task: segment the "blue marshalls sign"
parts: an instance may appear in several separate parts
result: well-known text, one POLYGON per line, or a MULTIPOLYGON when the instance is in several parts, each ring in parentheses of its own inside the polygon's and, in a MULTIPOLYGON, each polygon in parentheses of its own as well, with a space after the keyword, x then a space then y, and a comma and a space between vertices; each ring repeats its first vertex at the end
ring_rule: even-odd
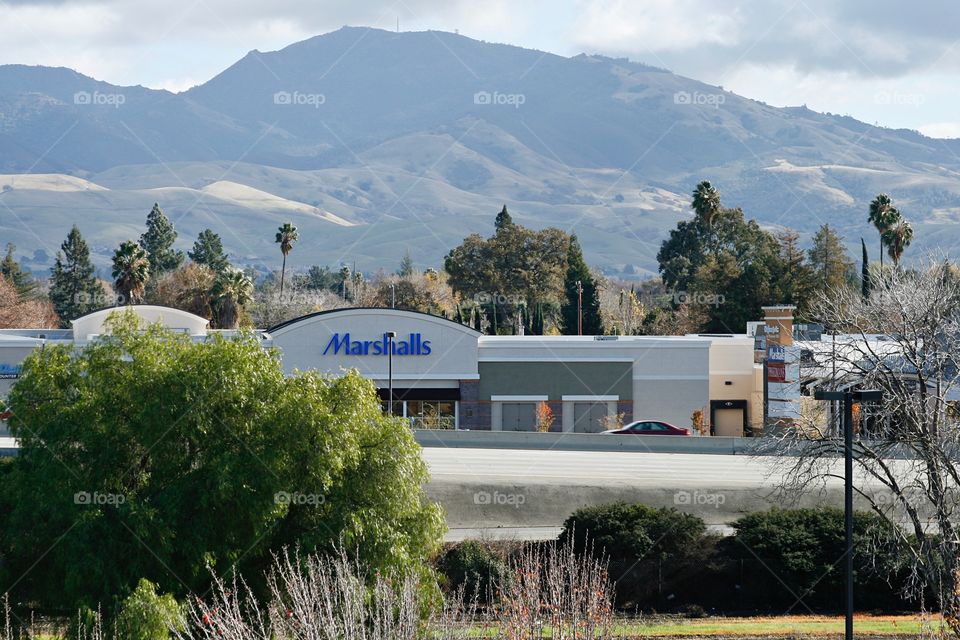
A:
MULTIPOLYGON (((384 356, 388 355, 390 341, 385 332, 380 338, 373 340, 355 340, 351 338, 351 333, 334 333, 326 345, 322 355, 384 356)), ((392 345, 392 353, 396 356, 425 356, 431 354, 430 340, 424 340, 420 333, 410 333, 406 339, 394 338, 392 345)))

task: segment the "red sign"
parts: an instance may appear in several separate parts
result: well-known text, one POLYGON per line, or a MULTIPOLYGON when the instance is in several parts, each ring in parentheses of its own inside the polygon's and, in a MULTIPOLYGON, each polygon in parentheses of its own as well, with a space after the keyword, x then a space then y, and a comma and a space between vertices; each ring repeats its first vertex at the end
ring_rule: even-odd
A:
POLYGON ((781 362, 768 362, 767 369, 768 376, 767 377, 768 381, 773 382, 786 382, 786 365, 781 362))

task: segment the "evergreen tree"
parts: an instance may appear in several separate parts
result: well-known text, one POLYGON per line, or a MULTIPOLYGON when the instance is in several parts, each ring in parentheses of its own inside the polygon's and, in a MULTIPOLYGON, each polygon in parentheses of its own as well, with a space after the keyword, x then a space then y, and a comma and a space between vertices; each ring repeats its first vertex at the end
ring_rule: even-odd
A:
POLYGON ((855 268, 854 263, 846 253, 843 243, 843 238, 832 229, 828 224, 824 224, 818 230, 814 237, 812 246, 808 252, 809 260, 816 288, 821 291, 832 291, 847 285, 855 268))
POLYGON ((536 307, 536 311, 534 316, 533 329, 532 333, 536 335, 544 335, 545 331, 544 315, 542 303, 538 303, 536 307))
POLYGON ((562 330, 565 335, 577 335, 579 326, 578 307, 582 306, 582 335, 603 335, 603 329, 597 285, 583 257, 582 251, 576 236, 572 235, 570 239, 567 258, 567 268, 564 283, 565 297, 561 308, 562 330), (580 291, 582 287, 582 298, 580 291))
POLYGON ((23 301, 33 297, 36 293, 38 286, 37 282, 33 279, 29 272, 24 271, 20 263, 14 257, 14 253, 16 248, 13 243, 7 243, 7 252, 0 266, 0 272, 14 287, 20 300, 23 301))
POLYGON ((869 265, 867 249, 863 238, 861 238, 862 250, 861 277, 861 293, 864 300, 869 299, 871 291, 871 283, 869 269, 869 265))
POLYGON ((184 258, 182 251, 172 248, 178 236, 173 224, 162 211, 156 202, 146 219, 146 232, 140 236, 139 243, 147 255, 151 277, 156 278, 167 272, 174 271, 182 265, 184 258))
POLYGON ((74 225, 56 256, 52 274, 49 297, 64 326, 69 326, 68 322, 102 306, 103 291, 97 280, 94 267, 90 259, 90 251, 77 226, 74 225))
POLYGON ((222 241, 218 234, 209 229, 205 229, 199 235, 193 246, 192 250, 188 252, 188 256, 194 263, 207 266, 215 272, 219 273, 225 270, 231 266, 228 258, 223 249, 222 241))
POLYGON ((402 278, 408 278, 414 274, 414 264, 408 249, 401 261, 397 274, 402 278))
POLYGON ((505 230, 513 224, 512 219, 505 204, 504 204, 501 210, 496 217, 495 222, 495 230, 498 232, 505 230))
POLYGON ((781 264, 780 273, 776 274, 777 294, 778 300, 796 305, 800 314, 805 311, 813 292, 814 274, 803 252, 799 246, 799 236, 795 231, 787 230, 778 235, 781 264))

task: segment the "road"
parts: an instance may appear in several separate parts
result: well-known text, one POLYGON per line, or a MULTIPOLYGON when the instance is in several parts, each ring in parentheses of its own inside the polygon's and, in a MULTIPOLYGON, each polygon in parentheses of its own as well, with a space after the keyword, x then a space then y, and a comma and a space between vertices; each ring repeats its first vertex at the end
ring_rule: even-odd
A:
MULTIPOLYGON (((780 457, 663 453, 534 450, 427 447, 422 452, 432 475, 426 493, 443 505, 447 513, 450 540, 474 537, 548 538, 555 536, 567 516, 579 507, 621 501, 640 502, 653 506, 673 507, 700 517, 713 529, 724 531, 743 514, 768 508, 779 503, 775 491, 787 461, 780 457)), ((805 494, 798 503, 806 507, 825 503, 842 507, 842 481, 832 481, 824 494, 805 494)), ((858 476, 857 485, 873 490, 858 476)), ((842 473, 842 460, 836 470, 842 473)))

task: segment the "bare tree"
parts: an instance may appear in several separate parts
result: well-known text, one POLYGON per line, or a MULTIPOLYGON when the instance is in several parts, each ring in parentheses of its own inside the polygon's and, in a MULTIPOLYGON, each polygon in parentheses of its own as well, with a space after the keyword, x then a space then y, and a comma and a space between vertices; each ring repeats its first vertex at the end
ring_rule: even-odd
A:
MULTIPOLYGON (((960 636, 960 538, 956 511, 960 503, 960 420, 955 407, 960 359, 960 282, 946 263, 931 263, 915 271, 892 270, 872 284, 872 295, 865 301, 859 292, 840 287, 821 295, 814 307, 813 316, 848 335, 836 349, 836 378, 828 382, 837 388, 874 388, 883 391, 880 405, 859 407, 855 413, 854 459, 862 481, 856 488, 860 501, 886 521, 898 557, 903 558, 910 577, 905 587, 906 595, 921 599, 931 593, 954 634, 960 636)), ((790 466, 781 489, 794 495, 815 489, 840 476, 838 458, 843 452, 843 441, 830 426, 809 420, 766 440, 760 451, 785 455, 781 464, 790 466)))

